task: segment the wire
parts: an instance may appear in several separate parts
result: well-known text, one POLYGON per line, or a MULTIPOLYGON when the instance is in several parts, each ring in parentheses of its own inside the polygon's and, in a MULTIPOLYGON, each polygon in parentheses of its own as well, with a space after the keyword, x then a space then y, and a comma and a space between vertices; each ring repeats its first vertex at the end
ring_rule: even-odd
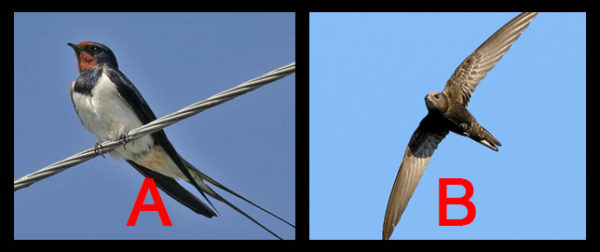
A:
POLYGON ((130 131, 124 139, 110 140, 99 143, 101 147, 99 151, 94 147, 75 154, 67 158, 47 166, 37 171, 24 176, 14 181, 14 191, 27 187, 34 183, 63 171, 68 168, 110 151, 127 142, 131 141, 160 130, 179 121, 194 115, 214 106, 256 89, 262 86, 291 74, 295 71, 295 61, 285 66, 278 68, 263 75, 252 79, 216 94, 202 101, 197 102, 173 113, 164 116, 130 131))

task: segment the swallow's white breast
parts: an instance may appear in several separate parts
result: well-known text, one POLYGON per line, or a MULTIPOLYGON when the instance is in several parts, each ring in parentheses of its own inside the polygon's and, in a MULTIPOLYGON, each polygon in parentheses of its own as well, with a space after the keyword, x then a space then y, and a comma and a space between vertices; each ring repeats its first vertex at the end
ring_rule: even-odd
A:
MULTIPOLYGON (((91 92, 91 96, 73 92, 72 97, 73 102, 78 115, 83 125, 101 141, 118 139, 129 131, 142 125, 140 121, 130 105, 119 95, 116 85, 109 79, 107 75, 103 72, 99 78, 98 82, 91 92)), ((135 160, 142 157, 150 151, 153 145, 153 139, 148 135, 126 144, 125 148, 121 147, 117 148, 110 153, 111 156, 118 159, 122 158, 126 159, 135 160)))
MULTIPOLYGON (((85 95, 75 92, 72 93, 72 99, 78 115, 83 125, 100 140, 114 140, 119 138, 130 130, 142 126, 142 122, 138 118, 130 105, 119 95, 116 85, 109 79, 107 75, 103 72, 96 85, 92 90, 91 95, 85 95)), ((108 153, 114 158, 130 160, 138 164, 167 176, 174 178, 182 178, 187 179, 169 156, 160 146, 155 146, 151 135, 147 135, 132 142, 128 142, 125 147, 119 147, 108 153)))

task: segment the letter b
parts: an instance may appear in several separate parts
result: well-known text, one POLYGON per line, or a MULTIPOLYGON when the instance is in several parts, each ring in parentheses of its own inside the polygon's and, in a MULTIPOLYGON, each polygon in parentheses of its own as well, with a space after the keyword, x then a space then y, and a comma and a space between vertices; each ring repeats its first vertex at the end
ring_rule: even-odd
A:
POLYGON ((439 226, 462 226, 470 224, 474 220, 476 213, 475 205, 469 200, 473 194, 473 186, 468 180, 460 178, 439 178, 439 226), (447 205, 454 204, 461 205, 465 206, 467 210, 467 214, 465 218, 461 219, 447 219, 447 205), (447 198, 447 185, 459 185, 465 187, 465 195, 459 198, 447 198))

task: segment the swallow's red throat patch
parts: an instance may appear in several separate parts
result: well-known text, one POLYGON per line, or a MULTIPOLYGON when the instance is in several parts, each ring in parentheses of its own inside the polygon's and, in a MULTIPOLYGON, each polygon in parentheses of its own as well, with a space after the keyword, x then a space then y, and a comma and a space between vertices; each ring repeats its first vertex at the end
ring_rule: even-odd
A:
POLYGON ((80 72, 83 71, 88 70, 97 65, 97 60, 92 56, 88 53, 84 51, 80 51, 78 57, 77 56, 78 62, 78 68, 80 72))

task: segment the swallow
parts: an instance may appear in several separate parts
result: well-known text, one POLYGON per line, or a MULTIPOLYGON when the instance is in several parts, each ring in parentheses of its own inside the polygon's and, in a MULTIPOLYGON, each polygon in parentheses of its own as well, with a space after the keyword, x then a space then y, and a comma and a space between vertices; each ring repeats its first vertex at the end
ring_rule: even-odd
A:
POLYGON ((173 198, 193 211, 209 218, 217 216, 216 210, 206 195, 223 202, 277 238, 282 238, 212 190, 205 181, 243 200, 293 227, 295 226, 224 186, 197 169, 178 154, 163 130, 158 131, 129 142, 124 139, 128 131, 148 123, 157 118, 136 87, 119 69, 115 55, 108 47, 100 43, 87 41, 77 44, 67 43, 75 52, 79 76, 70 86, 70 95, 75 111, 84 127, 96 136, 99 141, 96 145, 101 141, 123 139, 125 144, 109 152, 110 156, 118 160, 125 160, 145 177, 153 179, 159 188, 173 198), (210 207, 178 183, 175 179, 182 179, 195 187, 210 205, 210 207))
POLYGON ((510 21, 498 30, 462 62, 456 69, 446 84, 443 92, 431 92, 426 95, 425 100, 428 113, 422 120, 410 139, 389 197, 383 224, 382 239, 388 240, 392 233, 415 190, 433 153, 441 141, 450 131, 467 137, 497 152, 501 143, 488 131, 484 128, 466 108, 474 90, 488 73, 509 49, 533 20, 537 13, 522 13, 510 21))

